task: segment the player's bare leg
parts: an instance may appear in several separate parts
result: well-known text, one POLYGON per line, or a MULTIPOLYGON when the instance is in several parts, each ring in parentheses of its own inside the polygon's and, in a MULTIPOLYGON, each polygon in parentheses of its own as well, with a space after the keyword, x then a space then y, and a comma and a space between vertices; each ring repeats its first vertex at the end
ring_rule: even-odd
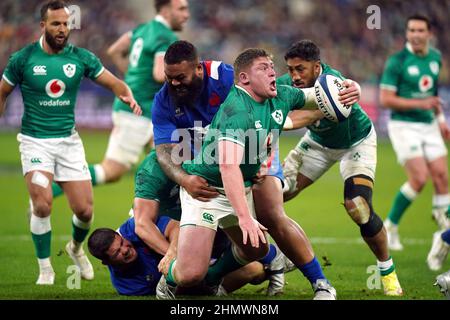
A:
POLYGON ((108 183, 115 182, 119 181, 124 174, 130 170, 130 167, 114 160, 110 159, 104 159, 100 165, 102 167, 104 174, 104 178, 101 183, 108 183))
MULTIPOLYGON (((311 185, 315 181, 313 181, 302 174, 298 173, 295 181, 295 185, 289 186, 290 183, 293 183, 293 181, 287 181, 287 177, 285 177, 285 184, 286 184, 283 190, 283 201, 286 202, 294 198, 304 189, 311 185)), ((284 169, 283 172, 284 174, 284 169)))
MULTIPOLYGON (((322 293, 328 290, 330 296, 325 298, 335 298, 335 291, 328 282, 322 271, 319 263, 315 257, 310 243, 306 235, 300 226, 286 215, 283 206, 283 194, 280 181, 277 177, 271 176, 267 176, 261 184, 258 184, 253 187, 253 193, 257 218, 266 228, 281 250, 299 269, 309 280, 315 291, 322 293), (320 285, 319 291, 317 287, 318 282, 320 285)), ((317 293, 315 298, 318 298, 317 293)))
POLYGON ((387 243, 387 235, 381 219, 375 212, 372 205, 372 200, 373 180, 369 177, 360 173, 345 180, 344 194, 345 202, 344 204, 347 212, 351 218, 360 228, 361 235, 377 258, 377 263, 380 273, 385 295, 398 296, 403 294, 402 290, 395 271, 395 266, 392 259, 389 254, 387 243))
POLYGON ((30 196, 33 209, 30 213, 30 228, 39 264, 39 277, 36 284, 41 285, 54 285, 55 274, 50 261, 51 237, 51 230, 50 217, 52 206, 52 199, 53 201, 51 184, 53 179, 53 174, 43 171, 30 171, 25 176, 28 191, 30 196))
POLYGON ((398 231, 398 225, 402 216, 410 205, 422 190, 426 183, 429 174, 426 162, 423 157, 418 157, 416 158, 410 159, 405 162, 404 167, 408 180, 407 182, 403 184, 396 196, 393 204, 387 218, 384 223, 387 233, 389 250, 403 250, 403 246, 400 241, 400 237, 398 231))
POLYGON ((61 186, 66 194, 68 201, 73 213, 72 220, 72 240, 66 244, 66 250, 73 261, 80 269, 81 277, 87 280, 92 280, 94 277, 94 273, 93 268, 82 247, 82 244, 88 234, 93 218, 93 205, 92 186, 90 180, 86 180, 80 181, 61 182, 61 186))
POLYGON ((191 287, 201 282, 205 276, 207 272, 211 255, 214 239, 216 231, 205 227, 188 225, 180 227, 178 242, 177 255, 176 261, 172 263, 170 268, 172 272, 172 280, 169 276, 169 280, 171 280, 182 287, 191 287))
POLYGON ((432 203, 433 205, 432 215, 434 219, 438 225, 439 229, 446 229, 450 228, 450 220, 448 219, 447 212, 449 210, 450 202, 450 198, 448 184, 448 179, 447 156, 443 156, 428 163, 428 167, 433 184, 435 192, 432 203))
POLYGON ((254 261, 226 275, 224 278, 222 285, 227 294, 237 290, 245 285, 249 283, 257 285, 261 283, 267 279, 266 274, 264 267, 261 263, 254 261))
POLYGON ((255 202, 255 208, 258 220, 264 225, 283 253, 296 265, 302 265, 311 261, 314 257, 314 253, 306 235, 299 225, 287 216, 284 211, 283 204, 283 200, 280 180, 273 176, 267 176, 262 183, 254 186, 253 190, 253 194, 255 202))

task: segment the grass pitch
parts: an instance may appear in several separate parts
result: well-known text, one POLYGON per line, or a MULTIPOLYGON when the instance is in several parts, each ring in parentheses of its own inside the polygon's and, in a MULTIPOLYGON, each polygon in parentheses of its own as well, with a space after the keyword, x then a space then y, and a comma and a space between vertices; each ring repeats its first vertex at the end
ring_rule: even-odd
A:
MULTIPOLYGON (((50 287, 36 286, 38 267, 30 234, 27 216, 28 197, 22 175, 16 133, 0 133, 0 140, 0 192, 1 196, 0 209, 2 222, 0 226, 0 299, 131 299, 118 296, 110 283, 107 269, 95 259, 91 259, 95 269, 95 280, 90 282, 82 281, 79 289, 70 289, 72 272, 67 273, 71 260, 64 252, 65 243, 71 238, 71 214, 64 196, 55 200, 52 213, 52 263, 56 273, 55 285, 50 287)), ((316 254, 324 269, 325 274, 338 291, 338 299, 391 299, 384 296, 381 289, 376 289, 377 283, 371 266, 376 265, 376 260, 360 237, 358 228, 347 215, 343 206, 343 183, 336 165, 311 187, 285 205, 287 213, 301 225, 311 240, 316 254)), ((400 232, 405 249, 401 252, 392 252, 398 275, 405 293, 401 299, 426 299, 439 300, 443 299, 437 288, 432 285, 438 272, 429 271, 425 261, 436 226, 431 217, 432 186, 429 182, 423 192, 407 211, 401 223, 400 232)), ((92 228, 105 227, 116 228, 127 218, 133 195, 133 170, 117 183, 94 188, 94 204, 95 220, 92 228)), ((377 174, 373 201, 376 212, 384 219, 388 212, 393 198, 405 179, 402 168, 397 164, 391 145, 386 141, 379 141, 377 174)), ((108 132, 81 132, 88 162, 94 163, 102 160, 107 144, 108 132)), ((312 299, 312 292, 309 284, 298 270, 286 275, 287 283, 284 295, 274 299, 312 299)), ((229 296, 230 299, 267 299, 261 291, 267 286, 267 282, 257 286, 248 285, 229 296)), ((300 137, 284 136, 281 140, 280 152, 282 159, 296 143, 300 137)), ((448 260, 441 272, 449 270, 450 264, 448 260)))

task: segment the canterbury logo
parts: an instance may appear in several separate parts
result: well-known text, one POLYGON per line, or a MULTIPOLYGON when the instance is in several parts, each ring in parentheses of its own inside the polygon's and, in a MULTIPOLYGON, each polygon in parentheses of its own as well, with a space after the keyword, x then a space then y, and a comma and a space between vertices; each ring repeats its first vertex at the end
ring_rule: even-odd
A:
POLYGON ((34 164, 38 163, 42 163, 40 158, 31 158, 30 162, 34 164))
POLYGON ((204 212, 203 215, 203 220, 210 223, 214 223, 213 222, 214 215, 210 213, 206 212, 204 212))
POLYGON ((32 75, 47 75, 46 66, 42 65, 38 65, 33 67, 33 72, 34 74, 32 75))

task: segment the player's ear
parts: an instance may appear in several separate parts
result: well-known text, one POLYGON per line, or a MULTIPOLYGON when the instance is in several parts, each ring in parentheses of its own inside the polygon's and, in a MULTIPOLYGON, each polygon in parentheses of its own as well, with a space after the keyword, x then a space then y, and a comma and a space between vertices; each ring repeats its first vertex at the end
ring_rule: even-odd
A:
POLYGON ((45 21, 40 21, 40 25, 42 32, 45 26, 45 21))
POLYGON ((243 71, 242 70, 239 74, 238 78, 239 82, 240 83, 246 85, 250 84, 249 83, 249 77, 247 73, 243 71))
POLYGON ((314 64, 314 72, 317 78, 319 76, 320 72, 321 65, 321 61, 319 60, 317 60, 314 64))
POLYGON ((203 68, 201 63, 198 63, 196 67, 196 75, 199 76, 203 75, 203 68))

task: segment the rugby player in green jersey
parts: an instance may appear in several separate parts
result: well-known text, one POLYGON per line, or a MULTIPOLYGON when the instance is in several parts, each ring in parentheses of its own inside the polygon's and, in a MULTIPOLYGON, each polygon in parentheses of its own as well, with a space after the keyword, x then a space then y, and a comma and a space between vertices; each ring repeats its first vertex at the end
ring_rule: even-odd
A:
MULTIPOLYGON (((352 219, 360 228, 361 235, 376 257, 384 289, 385 295, 402 295, 402 290, 395 272, 395 267, 387 247, 387 237, 382 221, 373 209, 372 200, 372 194, 376 165, 376 133, 371 120, 356 102, 348 118, 341 122, 336 123, 324 118, 319 119, 312 125, 308 126, 308 130, 294 149, 290 151, 284 163, 285 186, 284 195, 286 200, 292 199, 304 189, 312 184, 335 164, 339 160, 341 175, 344 181, 344 207, 352 219)), ((288 73, 277 79, 277 84, 284 84, 300 88, 306 88, 313 87, 318 75, 325 73, 344 78, 338 71, 320 61, 320 50, 312 41, 303 40, 292 45, 285 55, 288 73)))
MULTIPOLYGON (((443 139, 450 139, 450 130, 443 113, 441 103, 438 96, 438 82, 441 65, 441 55, 438 50, 430 46, 429 42, 432 35, 428 18, 421 15, 408 17, 406 25, 406 43, 405 48, 389 57, 385 66, 380 85, 380 101, 383 106, 391 110, 391 115, 388 125, 388 133, 399 163, 405 168, 407 180, 400 188, 395 198, 385 224, 388 233, 389 247, 393 250, 402 250, 403 246, 400 241, 398 231, 398 225, 403 214, 422 190, 430 175, 434 188, 434 193, 432 201, 432 215, 438 224, 440 229, 448 229, 450 225, 446 213, 450 204, 450 197, 448 187, 448 176, 447 149, 443 139)), ((429 266, 433 269, 432 262, 428 260, 429 266)), ((435 240, 439 240, 440 235, 436 234, 435 240)))
POLYGON ((98 58, 86 49, 79 48, 67 43, 69 35, 69 11, 64 2, 55 0, 45 3, 41 9, 41 22, 42 36, 38 41, 28 45, 11 56, 0 83, 0 116, 4 111, 7 98, 16 85, 20 85, 24 103, 21 132, 18 136, 23 171, 33 207, 30 219, 30 227, 40 270, 37 284, 50 285, 54 283, 55 275, 50 260, 51 234, 50 216, 52 204, 52 181, 58 182, 66 195, 73 213, 72 222, 73 229, 72 240, 67 243, 66 250, 80 270, 82 279, 92 280, 94 276, 93 268, 82 248, 82 244, 88 233, 93 217, 93 206, 91 178, 86 161, 82 142, 75 128, 74 109, 79 86, 83 77, 87 77, 110 90, 122 101, 131 107, 135 114, 140 115, 142 111, 136 102, 129 87, 103 67, 98 58))
MULTIPOLYGON (((110 46, 107 52, 118 69, 125 74, 125 81, 132 91, 138 104, 142 107, 143 115, 138 117, 132 113, 127 105, 117 98, 114 101, 112 114, 113 128, 111 132, 107 149, 103 160, 100 164, 89 165, 93 186, 114 182, 118 181, 132 166, 137 164, 139 157, 147 145, 153 146, 153 127, 151 119, 151 110, 154 96, 159 90, 165 81, 164 66, 164 55, 169 45, 179 39, 175 33, 182 30, 189 17, 188 0, 156 0, 154 3, 157 14, 155 18, 148 22, 138 26, 133 30, 124 34, 110 46)), ((62 195, 62 191, 57 184, 53 184, 53 196, 62 195)))
MULTIPOLYGON (((235 85, 215 116, 210 126, 201 151, 194 159, 183 164, 183 168, 188 174, 201 176, 220 194, 206 202, 197 200, 181 187, 180 195, 182 207, 180 236, 176 260, 171 263, 167 277, 167 283, 171 286, 178 284, 182 286, 192 286, 202 280, 206 273, 211 252, 212 244, 217 227, 221 227, 233 241, 232 251, 227 259, 228 270, 237 269, 249 262, 264 256, 267 250, 267 243, 264 232, 267 229, 256 220, 251 187, 255 176, 271 151, 272 144, 276 143, 289 111, 307 106, 316 109, 314 95, 311 91, 307 95, 302 91, 289 86, 276 86, 273 63, 269 55, 263 49, 248 49, 241 53, 235 61, 235 85)), ((320 292, 325 294, 316 294, 315 298, 328 299, 335 299, 335 291, 328 282, 326 287, 321 287, 320 292)))

